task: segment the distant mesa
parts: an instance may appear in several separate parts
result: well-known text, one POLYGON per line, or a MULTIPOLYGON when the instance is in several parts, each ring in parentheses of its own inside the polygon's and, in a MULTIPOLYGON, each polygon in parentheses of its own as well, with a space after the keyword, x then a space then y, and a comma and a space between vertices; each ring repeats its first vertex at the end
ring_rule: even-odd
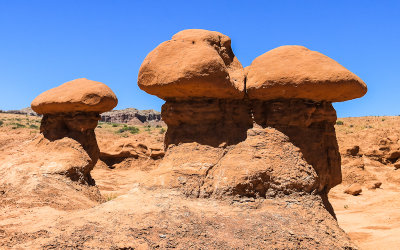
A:
MULTIPOLYGON (((100 114, 100 122, 119 123, 124 123, 132 125, 136 125, 165 126, 165 123, 162 121, 160 112, 151 109, 149 110, 139 110, 135 108, 128 108, 120 110, 114 110, 106 112, 100 114)), ((15 110, 1 111, 0 109, 0 113, 5 113, 26 115, 33 116, 43 116, 38 114, 29 107, 23 109, 19 110, 15 110)))
POLYGON ((165 123, 162 121, 160 112, 153 110, 140 110, 133 108, 129 108, 125 109, 119 110, 114 110, 107 112, 101 114, 101 122, 121 123, 125 123, 135 125, 165 126, 165 123))

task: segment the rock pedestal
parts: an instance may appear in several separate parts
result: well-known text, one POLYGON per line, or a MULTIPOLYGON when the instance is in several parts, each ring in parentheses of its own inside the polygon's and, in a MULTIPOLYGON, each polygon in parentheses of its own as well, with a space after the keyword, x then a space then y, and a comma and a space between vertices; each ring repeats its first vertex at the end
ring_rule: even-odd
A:
POLYGON ((255 122, 265 128, 269 127, 277 130, 286 135, 293 144, 298 147, 307 163, 313 166, 318 176, 318 192, 324 191, 327 192, 333 187, 341 183, 341 160, 338 148, 334 126, 337 118, 335 110, 330 102, 323 101, 319 102, 301 99, 296 99, 286 100, 285 99, 265 101, 255 100, 251 103, 255 122))
POLYGON ((246 131, 252 127, 252 123, 250 107, 246 103, 241 100, 227 99, 196 98, 191 100, 167 100, 162 107, 162 119, 168 126, 165 138, 165 143, 166 147, 172 144, 176 145, 183 143, 195 142, 216 147, 224 145, 229 145, 236 144, 246 138, 246 131))

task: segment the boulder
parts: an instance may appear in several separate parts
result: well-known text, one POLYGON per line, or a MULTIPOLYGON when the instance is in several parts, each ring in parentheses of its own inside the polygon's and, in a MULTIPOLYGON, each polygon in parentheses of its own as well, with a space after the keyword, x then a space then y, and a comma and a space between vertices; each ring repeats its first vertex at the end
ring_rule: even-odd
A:
POLYGON ((356 145, 352 147, 347 149, 346 148, 346 153, 349 155, 353 156, 357 156, 360 150, 360 147, 356 145))
POLYGON ((328 57, 318 52, 310 50, 302 46, 281 46, 270 51, 256 58, 251 64, 247 72, 247 76, 246 87, 249 98, 254 99, 269 100, 282 99, 305 99, 319 101, 339 102, 361 97, 368 91, 366 85, 362 80, 335 61, 328 57))
POLYGON ((352 184, 345 189, 344 192, 345 193, 355 196, 359 195, 360 193, 361 195, 362 189, 361 185, 360 185, 356 183, 355 183, 353 184, 352 184))
POLYGON ((377 189, 381 187, 382 183, 383 182, 377 181, 371 183, 366 187, 369 189, 377 189))
POLYGON ((242 65, 235 56, 231 47, 231 41, 229 37, 218 32, 196 29, 192 29, 182 31, 174 35, 172 39, 161 44, 148 54, 140 68, 138 78, 138 84, 140 88, 150 94, 155 95, 165 100, 178 98, 182 99, 205 98, 228 98, 241 99, 244 95, 244 73, 242 65))
POLYGON ((44 92, 34 99, 31 104, 31 107, 36 113, 41 114, 67 113, 78 112, 91 112, 100 113, 108 111, 112 109, 117 105, 118 101, 114 93, 109 87, 102 83, 86 79, 87 78, 80 78, 65 83, 57 87, 44 92))

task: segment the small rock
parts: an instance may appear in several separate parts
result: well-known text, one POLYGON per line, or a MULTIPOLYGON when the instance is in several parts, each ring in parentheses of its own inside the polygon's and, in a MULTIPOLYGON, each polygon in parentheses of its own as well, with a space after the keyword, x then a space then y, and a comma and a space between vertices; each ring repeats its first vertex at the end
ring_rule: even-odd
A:
POLYGON ((394 164, 394 166, 395 170, 400 169, 400 160, 397 160, 394 164))
POLYGON ((159 237, 162 238, 166 238, 166 235, 164 234, 160 234, 159 237))
POLYGON ((375 189, 380 188, 380 187, 382 184, 382 182, 376 181, 378 182, 374 182, 368 185, 367 188, 370 189, 375 189))
POLYGON ((351 185, 345 189, 344 193, 350 194, 354 196, 355 196, 359 195, 362 191, 362 189, 360 185, 356 183, 355 183, 351 185))
POLYGON ((357 156, 358 152, 359 154, 360 147, 356 145, 346 150, 347 154, 353 156, 357 156))

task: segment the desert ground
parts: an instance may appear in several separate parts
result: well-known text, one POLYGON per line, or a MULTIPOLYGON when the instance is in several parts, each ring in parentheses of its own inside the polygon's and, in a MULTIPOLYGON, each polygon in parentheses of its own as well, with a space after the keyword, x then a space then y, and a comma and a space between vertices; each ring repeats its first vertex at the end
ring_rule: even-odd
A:
MULTIPOLYGON (((141 216, 148 216, 140 233, 131 228, 131 234, 147 235, 160 242, 169 235, 174 225, 160 225, 161 230, 155 234, 152 230, 156 219, 152 213, 154 208, 150 209, 151 200, 164 200, 157 206, 162 217, 165 211, 183 211, 164 209, 176 206, 187 207, 190 200, 171 201, 171 196, 180 196, 172 191, 163 195, 151 189, 138 189, 138 183, 143 182, 149 171, 156 168, 164 155, 163 143, 166 127, 134 126, 124 124, 100 122, 95 131, 101 154, 100 159, 91 174, 101 194, 100 204, 94 202, 83 209, 75 207, 69 208, 51 205, 45 209, 26 207, 22 204, 18 205, 12 210, 7 210, 3 203, 0 227, 0 247, 5 248, 16 246, 24 248, 43 246, 48 249, 55 247, 81 247, 85 242, 91 242, 93 236, 88 232, 87 238, 77 233, 77 227, 83 233, 102 228, 95 224, 84 224, 85 212, 91 211, 89 217, 104 216, 104 211, 109 214, 118 213, 127 209, 142 210, 141 216), (45 235, 52 231, 43 230, 44 225, 52 225, 61 237, 48 242, 45 235), (61 235, 68 235, 72 237, 68 244, 60 245, 58 241, 65 241, 61 235), (148 200, 148 205, 139 203, 141 197, 148 200), (31 235, 25 231, 31 231, 36 233, 31 235), (26 232, 21 236, 17 231, 26 232)), ((329 199, 334 209, 339 225, 360 249, 395 249, 399 245, 400 225, 400 215, 398 211, 400 204, 400 169, 396 170, 400 141, 400 116, 339 118, 335 127, 342 159, 342 183, 329 191, 329 199), (353 195, 343 192, 355 182, 363 189, 359 195, 353 195)), ((11 152, 25 143, 33 140, 39 135, 40 117, 10 114, 0 114, 0 160, 11 152)), ((205 209, 214 216, 215 222, 209 221, 211 228, 225 225, 228 229, 231 222, 223 219, 230 214, 224 209, 225 216, 218 215, 217 211, 211 211, 216 201, 210 200, 195 200, 200 218, 205 209)), ((100 242, 107 239, 107 234, 122 229, 111 228, 117 224, 122 225, 140 215, 124 216, 116 214, 111 219, 92 223, 103 223, 107 230, 96 235, 100 242)), ((168 239, 158 246, 136 237, 131 243, 142 248, 173 247, 176 238, 168 239)), ((208 228, 210 235, 202 235, 202 231, 195 227, 193 222, 186 224, 186 228, 178 227, 181 233, 207 239, 211 236, 212 230, 208 228)), ((257 205, 257 201, 252 203, 242 203, 246 206, 268 206, 265 202, 261 205, 257 205)), ((252 220, 248 225, 250 231, 258 226, 252 220)), ((277 214, 282 213, 276 207, 270 206, 271 212, 277 214)), ((4 197, 9 191, 2 186, 0 195, 4 197)), ((112 247, 128 246, 120 241, 112 247)), ((87 247, 100 247, 92 243, 88 243, 87 247)), ((179 215, 175 215, 177 220, 183 220, 179 215)), ((196 213, 188 208, 187 213, 196 213)), ((169 222, 161 220, 160 224, 169 222)), ((219 234, 214 237, 225 237, 219 234)), ((242 232, 245 237, 247 232, 242 232)))

